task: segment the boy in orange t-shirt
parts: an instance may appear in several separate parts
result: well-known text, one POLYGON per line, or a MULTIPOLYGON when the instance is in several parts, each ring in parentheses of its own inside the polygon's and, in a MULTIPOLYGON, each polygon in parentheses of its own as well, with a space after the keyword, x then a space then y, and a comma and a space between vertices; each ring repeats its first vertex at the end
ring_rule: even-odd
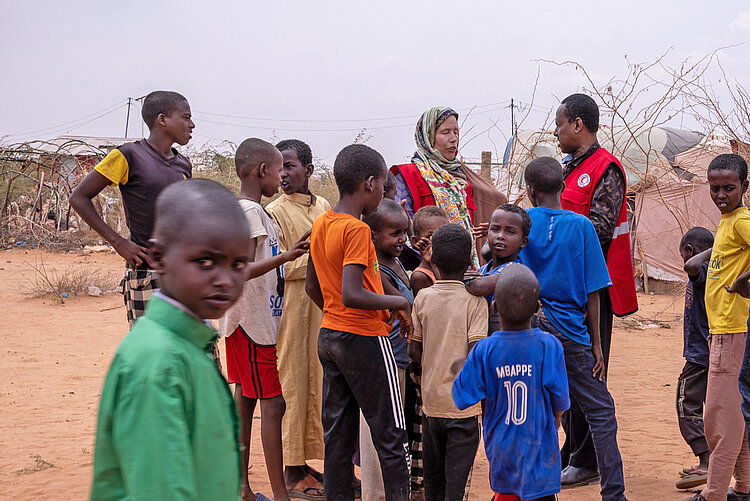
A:
POLYGON ((323 393, 322 416, 325 446, 324 473, 324 490, 328 499, 354 499, 352 458, 358 438, 360 408, 371 430, 373 443, 379 452, 386 500, 409 500, 409 476, 407 435, 397 376, 397 367, 388 337, 389 309, 400 322, 402 332, 409 340, 412 332, 409 303, 393 286, 385 296, 370 228, 359 218, 375 212, 382 198, 387 174, 386 162, 378 152, 364 145, 356 144, 345 147, 337 156, 334 165, 334 175, 340 195, 338 204, 317 218, 312 227, 306 291, 324 313, 318 340, 318 352, 323 368, 323 393))

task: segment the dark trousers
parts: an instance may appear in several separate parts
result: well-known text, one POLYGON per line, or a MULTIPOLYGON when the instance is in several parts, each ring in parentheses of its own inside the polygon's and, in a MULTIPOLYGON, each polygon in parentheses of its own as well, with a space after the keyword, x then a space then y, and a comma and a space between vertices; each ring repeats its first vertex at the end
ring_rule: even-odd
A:
POLYGON ((473 417, 457 419, 423 416, 423 457, 425 501, 463 501, 466 486, 478 448, 480 435, 478 417, 473 417))
POLYGON ((407 370, 405 393, 405 413, 410 450, 411 468, 411 492, 424 492, 422 455, 423 451, 422 442, 422 420, 421 375, 421 365, 415 362, 411 362, 407 370))
POLYGON ((687 360, 678 379, 676 401, 679 429, 684 439, 696 456, 710 451, 704 432, 703 414, 708 378, 708 368, 688 361, 687 360))
MULTIPOLYGON (((562 468, 569 464, 576 467, 597 468, 597 463, 595 449, 588 423, 581 409, 576 402, 571 401, 571 408, 563 415, 562 424, 566 437, 561 452, 562 468)), ((599 290, 600 304, 600 329, 601 345, 604 358, 604 363, 607 370, 607 378, 609 377, 608 368, 612 335, 613 315, 611 299, 608 289, 599 290)))
POLYGON ((601 476, 601 493, 603 501, 620 501, 624 499, 624 481, 622 460, 617 443, 617 425, 614 402, 607 388, 606 379, 602 381, 592 375, 595 360, 591 347, 574 342, 560 333, 545 319, 534 318, 535 326, 556 336, 563 346, 571 403, 575 402, 581 410, 590 428, 595 451, 596 464, 601 476))
POLYGON ((323 369, 322 422, 324 429, 325 454, 324 465, 324 487, 328 501, 354 500, 352 458, 358 442, 360 408, 370 428, 373 443, 380 461, 386 500, 405 501, 409 499, 409 472, 407 435, 398 381, 397 368, 388 337, 371 337, 321 328, 318 340, 318 353, 323 369))

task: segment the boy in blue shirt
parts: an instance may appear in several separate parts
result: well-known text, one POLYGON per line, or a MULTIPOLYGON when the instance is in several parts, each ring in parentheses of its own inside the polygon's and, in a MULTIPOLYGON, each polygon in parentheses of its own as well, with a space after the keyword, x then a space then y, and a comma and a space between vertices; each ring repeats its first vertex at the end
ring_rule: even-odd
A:
MULTIPOLYGON (((498 273, 509 263, 518 262, 518 254, 529 242, 528 236, 531 229, 531 221, 526 211, 517 205, 511 204, 505 204, 498 207, 493 213, 487 226, 486 234, 487 242, 484 249, 488 249, 492 256, 490 260, 476 272, 481 276, 469 282, 466 287, 471 294, 478 296, 484 296, 488 304, 489 312, 488 335, 500 329, 499 317, 491 310, 491 304, 494 299, 494 293, 498 273)), ((485 236, 483 231, 477 228, 479 236, 485 236)))
MULTIPOLYGON (((491 303, 493 310, 499 315, 502 329, 477 343, 469 355, 453 385, 453 398, 458 409, 464 409, 485 399, 483 422, 485 450, 490 464, 490 480, 496 501, 527 500, 552 501, 560 490, 561 462, 557 434, 557 425, 563 413, 570 405, 563 350, 559 341, 549 334, 530 326, 530 320, 539 309, 539 285, 533 273, 524 265, 513 263, 504 268, 497 276, 495 295, 504 300, 491 303)), ((463 362, 459 359, 453 363, 454 372, 463 362)))
POLYGON ((594 226, 586 217, 561 208, 560 195, 564 187, 561 164, 551 157, 541 157, 531 162, 526 169, 527 196, 534 207, 528 211, 532 225, 529 242, 518 258, 533 271, 539 280, 542 307, 532 324, 555 335, 563 345, 571 399, 577 402, 589 423, 596 452, 602 487, 601 493, 603 501, 621 501, 625 499, 622 461, 616 439, 617 429, 614 402, 606 386, 604 361, 599 333, 599 290, 612 285, 594 226))
POLYGON ((684 469, 680 474, 682 478, 676 484, 677 489, 689 489, 707 482, 710 451, 705 435, 703 420, 703 412, 708 380, 709 353, 708 336, 709 332, 705 301, 705 288, 709 262, 694 257, 713 246, 714 237, 708 229, 700 227, 693 227, 684 234, 681 240, 679 250, 689 279, 685 294, 684 325, 684 344, 683 355, 686 361, 678 380, 676 404, 679 428, 684 439, 699 460, 699 465, 684 469))

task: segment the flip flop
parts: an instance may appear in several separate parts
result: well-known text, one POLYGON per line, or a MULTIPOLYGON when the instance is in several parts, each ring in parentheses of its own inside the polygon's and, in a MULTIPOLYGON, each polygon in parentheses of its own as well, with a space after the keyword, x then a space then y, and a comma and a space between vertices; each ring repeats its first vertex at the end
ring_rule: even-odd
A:
POLYGON ((308 474, 290 489, 287 490, 287 494, 292 498, 319 501, 325 501, 325 493, 322 485, 309 471, 308 474))
MULTIPOLYGON (((323 483, 324 475, 308 465, 305 465, 306 472, 312 477, 316 480, 322 485, 323 483)), ((361 499, 361 481, 355 477, 353 484, 355 499, 361 499)))
POLYGON ((684 476, 678 481, 676 483, 676 489, 690 489, 697 486, 707 483, 708 474, 708 470, 701 470, 696 468, 693 472, 684 476))
POLYGON ((678 474, 682 477, 693 473, 699 469, 699 465, 695 465, 695 466, 684 468, 678 474))
POLYGON ((324 479, 324 475, 316 470, 310 466, 306 464, 303 466, 305 467, 305 471, 322 485, 324 479))

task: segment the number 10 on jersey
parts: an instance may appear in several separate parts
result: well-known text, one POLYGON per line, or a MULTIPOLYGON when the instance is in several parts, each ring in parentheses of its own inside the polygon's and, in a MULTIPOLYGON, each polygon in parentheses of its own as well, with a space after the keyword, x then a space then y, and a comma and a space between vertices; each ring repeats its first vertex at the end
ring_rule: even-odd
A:
POLYGON ((504 380, 503 384, 506 390, 508 402, 508 408, 505 421, 505 425, 509 425, 511 421, 516 425, 520 425, 525 422, 527 414, 528 390, 526 383, 522 381, 518 380, 514 382, 504 380))

